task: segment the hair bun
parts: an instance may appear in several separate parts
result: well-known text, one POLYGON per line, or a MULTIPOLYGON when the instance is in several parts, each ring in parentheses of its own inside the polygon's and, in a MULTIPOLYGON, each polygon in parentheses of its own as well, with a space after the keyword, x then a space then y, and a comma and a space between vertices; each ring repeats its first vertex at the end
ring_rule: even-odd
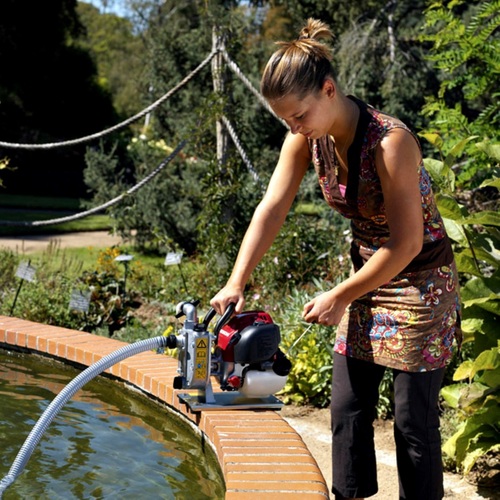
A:
POLYGON ((309 18, 306 23, 304 27, 300 30, 298 39, 299 41, 307 39, 310 40, 317 41, 321 39, 329 40, 333 40, 333 35, 329 28, 327 24, 319 20, 313 18, 309 18))

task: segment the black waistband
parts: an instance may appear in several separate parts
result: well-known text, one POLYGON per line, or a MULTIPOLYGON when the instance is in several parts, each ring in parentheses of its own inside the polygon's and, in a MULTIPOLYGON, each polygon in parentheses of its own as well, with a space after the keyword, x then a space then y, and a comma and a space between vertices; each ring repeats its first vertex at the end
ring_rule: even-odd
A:
MULTIPOLYGON (((449 265, 453 260, 453 252, 449 238, 446 235, 444 238, 424 244, 421 251, 404 269, 401 273, 406 273, 419 271, 449 265)), ((351 246, 351 257, 355 270, 360 269, 369 258, 373 255, 374 251, 361 249, 353 243, 351 246)))

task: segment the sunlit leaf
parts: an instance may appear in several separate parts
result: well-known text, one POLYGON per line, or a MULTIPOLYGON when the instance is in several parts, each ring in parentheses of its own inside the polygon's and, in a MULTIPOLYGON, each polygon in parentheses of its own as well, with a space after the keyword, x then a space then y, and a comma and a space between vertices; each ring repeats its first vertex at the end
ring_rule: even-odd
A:
POLYGON ((458 408, 460 398, 462 389, 464 384, 451 384, 446 386, 441 389, 441 395, 449 405, 453 408, 458 408))
POLYGON ((456 222, 463 224, 476 224, 483 225, 500 226, 500 215, 498 212, 488 211, 483 211, 470 215, 456 222))
POLYGON ((453 375, 453 380, 458 381, 466 379, 472 379, 475 373, 474 368, 474 364, 472 360, 467 360, 458 367, 453 375))
POLYGON ((436 199, 440 212, 442 216, 452 220, 461 221, 464 217, 466 215, 464 207, 461 206, 453 196, 440 193, 436 193, 436 199))

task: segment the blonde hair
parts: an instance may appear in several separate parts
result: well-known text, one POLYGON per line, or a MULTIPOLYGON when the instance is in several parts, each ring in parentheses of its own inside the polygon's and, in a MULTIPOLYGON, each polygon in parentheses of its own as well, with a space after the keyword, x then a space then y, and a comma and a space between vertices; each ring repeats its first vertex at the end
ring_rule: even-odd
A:
POLYGON ((296 95, 299 99, 303 99, 306 95, 317 92, 321 89, 325 79, 329 77, 335 80, 335 73, 331 61, 330 47, 317 40, 324 39, 332 40, 333 36, 328 26, 323 22, 310 18, 300 32, 298 39, 290 42, 276 42, 280 47, 270 58, 264 70, 261 82, 261 92, 267 100, 276 100, 290 94, 296 95))

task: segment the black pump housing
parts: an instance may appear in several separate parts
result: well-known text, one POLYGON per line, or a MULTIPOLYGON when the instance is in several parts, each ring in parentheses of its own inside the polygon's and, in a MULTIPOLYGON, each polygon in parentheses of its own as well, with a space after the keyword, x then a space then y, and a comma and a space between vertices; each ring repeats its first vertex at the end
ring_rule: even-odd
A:
POLYGON ((240 338, 234 347, 234 362, 242 364, 258 363, 269 360, 276 353, 281 339, 279 327, 275 323, 268 324, 260 323, 256 323, 243 329, 240 333, 240 338))

